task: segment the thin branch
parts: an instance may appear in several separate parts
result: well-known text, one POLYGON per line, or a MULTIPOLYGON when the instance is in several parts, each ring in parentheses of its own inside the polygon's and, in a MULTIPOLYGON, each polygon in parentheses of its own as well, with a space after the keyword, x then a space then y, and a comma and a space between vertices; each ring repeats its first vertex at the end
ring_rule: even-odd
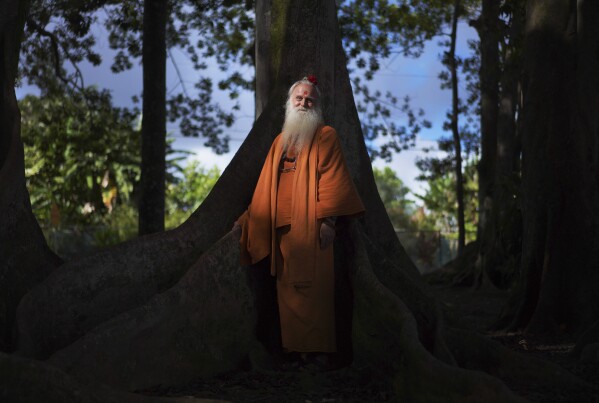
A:
POLYGON ((69 86, 73 85, 67 78, 63 76, 61 67, 62 63, 62 58, 60 54, 59 45, 60 41, 59 40, 54 33, 46 30, 32 19, 28 19, 27 24, 33 28, 42 36, 49 38, 54 54, 54 67, 56 76, 66 85, 69 86))
POLYGON ((170 50, 171 49, 167 49, 167 53, 174 67, 178 77, 183 90, 183 92, 188 99, 189 97, 183 79, 177 64, 174 59, 170 50))
POLYGON ((77 63, 71 58, 67 48, 66 48, 63 43, 62 46, 63 50, 67 56, 67 58, 75 70, 75 74, 79 79, 80 84, 79 87, 80 90, 85 88, 84 80, 83 75, 77 63))
POLYGON ((54 67, 55 73, 59 80, 64 83, 68 87, 73 87, 80 92, 84 91, 85 87, 83 75, 76 61, 71 56, 66 46, 56 35, 56 34, 47 30, 30 17, 26 23, 33 28, 40 35, 49 38, 54 55, 54 67), (76 79, 70 79, 62 74, 62 65, 63 57, 61 56, 60 49, 62 49, 66 59, 70 62, 75 71, 76 79))
MULTIPOLYGON (((363 90, 362 93, 367 103, 373 103, 378 101, 380 104, 388 106, 397 110, 403 113, 405 113, 405 111, 400 107, 388 101, 385 101, 379 98, 375 97, 371 95, 367 95, 363 90)), ((363 87, 354 79, 352 79, 352 84, 357 88, 363 87)), ((364 89, 367 86, 363 86, 364 89)))

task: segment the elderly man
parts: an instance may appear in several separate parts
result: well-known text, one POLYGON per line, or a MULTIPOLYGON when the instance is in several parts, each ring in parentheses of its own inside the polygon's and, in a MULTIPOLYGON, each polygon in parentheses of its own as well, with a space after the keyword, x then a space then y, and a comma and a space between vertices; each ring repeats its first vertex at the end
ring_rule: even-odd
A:
POLYGON ((241 246, 242 264, 253 264, 270 255, 271 273, 275 277, 281 330, 282 345, 285 352, 298 352, 303 360, 326 357, 326 353, 336 352, 333 246, 336 219, 341 216, 355 216, 365 210, 348 172, 338 137, 334 129, 323 124, 319 89, 315 78, 311 76, 293 84, 289 90, 283 129, 273 142, 263 167, 249 207, 237 222, 242 227, 241 246))

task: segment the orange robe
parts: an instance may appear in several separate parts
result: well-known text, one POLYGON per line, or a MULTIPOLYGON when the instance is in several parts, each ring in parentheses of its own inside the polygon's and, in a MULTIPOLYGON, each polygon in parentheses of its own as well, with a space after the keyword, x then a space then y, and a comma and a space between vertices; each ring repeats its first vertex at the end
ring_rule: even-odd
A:
POLYGON ((296 169, 293 177, 291 211, 291 224, 283 231, 275 229, 279 167, 282 156, 281 134, 275 139, 266 159, 248 210, 237 220, 242 227, 241 248, 241 260, 244 265, 256 263, 270 255, 272 276, 277 276, 277 287, 283 347, 292 351, 314 351, 329 352, 336 351, 335 337, 333 248, 320 249, 320 223, 324 217, 355 215, 365 210, 349 174, 336 132, 332 127, 324 126, 319 129, 315 135, 309 150, 303 150, 297 158, 296 169))

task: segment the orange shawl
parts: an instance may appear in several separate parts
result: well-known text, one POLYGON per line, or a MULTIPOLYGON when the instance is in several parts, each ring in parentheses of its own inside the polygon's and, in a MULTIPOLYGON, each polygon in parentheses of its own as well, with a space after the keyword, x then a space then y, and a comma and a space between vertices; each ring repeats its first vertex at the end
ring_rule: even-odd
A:
MULTIPOLYGON (((320 226, 319 219, 331 216, 355 215, 364 212, 364 207, 349 174, 336 132, 331 126, 324 126, 317 131, 308 152, 302 152, 298 157, 293 185, 293 197, 291 209, 291 228, 289 234, 294 246, 290 256, 285 257, 291 270, 291 283, 311 283, 319 252, 320 226)), ((255 189, 250 206, 238 221, 242 228, 242 235, 240 241, 242 265, 253 264, 271 255, 271 274, 276 275, 275 253, 275 231, 276 201, 279 163, 282 157, 281 134, 274 141, 268 154, 255 189)))

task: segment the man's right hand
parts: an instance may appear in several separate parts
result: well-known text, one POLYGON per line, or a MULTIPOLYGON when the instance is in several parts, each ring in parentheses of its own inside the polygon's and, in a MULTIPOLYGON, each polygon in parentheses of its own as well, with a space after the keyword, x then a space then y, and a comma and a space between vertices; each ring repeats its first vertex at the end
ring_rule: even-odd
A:
POLYGON ((335 228, 330 224, 323 220, 320 227, 320 249, 324 250, 332 244, 334 240, 335 236, 335 228))

